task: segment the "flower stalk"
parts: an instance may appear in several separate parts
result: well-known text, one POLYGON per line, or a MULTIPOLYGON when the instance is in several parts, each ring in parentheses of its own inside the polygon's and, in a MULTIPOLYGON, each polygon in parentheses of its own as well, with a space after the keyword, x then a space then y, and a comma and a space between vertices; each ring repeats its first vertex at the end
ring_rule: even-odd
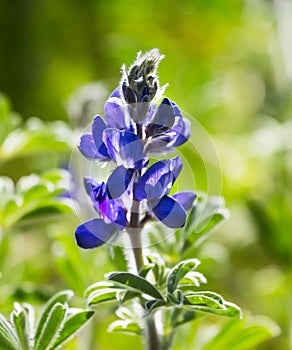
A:
MULTIPOLYGON (((139 53, 137 59, 128 70, 123 66, 123 75, 119 86, 115 89, 106 102, 104 107, 105 121, 100 115, 94 118, 90 134, 82 135, 79 146, 80 152, 88 159, 100 162, 114 162, 116 167, 105 182, 98 183, 93 178, 85 178, 84 182, 86 190, 99 217, 86 222, 78 226, 75 233, 77 244, 85 249, 98 247, 115 237, 121 231, 126 230, 129 236, 136 266, 137 276, 143 265, 142 232, 144 224, 150 219, 159 221, 169 228, 182 228, 186 221, 187 211, 192 207, 196 194, 191 191, 180 192, 173 195, 169 194, 172 186, 182 170, 182 160, 178 157, 160 160, 147 167, 154 155, 165 155, 187 141, 190 135, 190 122, 184 118, 178 106, 167 98, 162 98, 165 88, 160 86, 156 72, 159 63, 163 57, 156 48, 143 55, 139 53)), ((146 318, 145 327, 146 344, 149 350, 161 350, 160 337, 157 331, 154 315, 150 313, 146 318)), ((141 303, 145 304, 146 300, 140 296, 141 303)))

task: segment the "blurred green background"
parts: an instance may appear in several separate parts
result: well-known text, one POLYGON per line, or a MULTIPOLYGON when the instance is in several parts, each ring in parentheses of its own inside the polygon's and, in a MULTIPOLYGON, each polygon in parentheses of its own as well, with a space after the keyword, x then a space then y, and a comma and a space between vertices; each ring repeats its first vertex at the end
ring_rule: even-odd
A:
MULTIPOLYGON (((9 98, 15 112, 6 123, 1 121, 0 175, 8 176, 16 182, 20 177, 34 173, 40 174, 51 168, 65 165, 83 127, 89 123, 94 114, 103 112, 103 103, 107 95, 119 83, 121 63, 131 64, 139 50, 146 51, 156 46, 166 57, 160 65, 159 74, 161 85, 169 83, 166 94, 203 126, 213 141, 221 162, 221 167, 210 164, 211 173, 206 175, 201 157, 189 155, 196 146, 196 130, 193 131, 192 145, 183 146, 181 151, 187 158, 194 177, 189 183, 189 188, 195 188, 219 195, 222 173, 222 192, 232 217, 202 245, 197 255, 203 261, 201 268, 209 281, 208 288, 215 290, 254 314, 267 315, 281 327, 281 334, 257 349, 292 349, 292 234, 292 151, 291 93, 292 81, 292 2, 288 0, 227 1, 223 0, 165 1, 145 1, 63 0, 22 0, 16 1, 0 0, 0 91, 9 98), (14 123, 20 129, 8 142, 5 138, 13 128, 14 123), (215 177, 219 184, 214 193, 208 180, 215 177), (34 115, 40 119, 28 119, 34 115)), ((3 314, 11 309, 13 298, 31 299, 35 302, 44 300, 51 293, 61 288, 73 288, 79 297, 88 285, 102 278, 104 273, 113 268, 107 257, 105 249, 97 252, 81 252, 75 247, 73 237, 74 228, 79 222, 77 216, 61 211, 62 215, 52 213, 52 220, 19 222, 15 218, 6 225, 2 216, 0 303, 3 314)), ((129 346, 139 346, 139 340, 123 335, 108 335, 103 318, 109 312, 107 304, 98 312, 95 345, 78 345, 83 349, 123 349, 129 346)), ((7 114, 8 104, 2 100, 2 115, 7 114)), ((30 212, 30 208, 18 215, 21 219, 30 212)))

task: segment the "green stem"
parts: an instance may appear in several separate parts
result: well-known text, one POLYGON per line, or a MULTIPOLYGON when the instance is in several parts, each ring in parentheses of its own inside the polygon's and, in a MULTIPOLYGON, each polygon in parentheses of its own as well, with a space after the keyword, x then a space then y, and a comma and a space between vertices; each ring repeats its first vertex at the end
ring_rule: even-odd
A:
MULTIPOLYGON (((134 197, 131 214, 130 223, 130 229, 128 233, 129 235, 135 260, 136 269, 138 275, 143 265, 143 253, 141 235, 142 228, 141 225, 139 212, 140 204, 134 197)), ((146 341, 146 345, 148 350, 160 350, 160 343, 153 315, 149 315, 146 319, 146 327, 145 331, 146 341)), ((145 302, 141 300, 143 303, 145 302)))
MULTIPOLYGON (((130 239, 135 260, 136 269, 138 274, 144 264, 143 259, 143 253, 141 236, 141 232, 144 224, 140 219, 140 212, 139 214, 140 207, 140 203, 134 195, 129 226, 130 230, 128 232, 130 239)), ((160 350, 160 343, 153 315, 149 315, 146 319, 145 332, 146 344, 147 350, 160 350)), ((136 123, 137 130, 137 134, 141 140, 143 138, 143 133, 142 126, 136 123)), ((133 193, 135 194, 136 187, 139 180, 141 176, 141 170, 139 170, 136 175, 137 175, 136 180, 133 186, 133 193)), ((146 302, 141 298, 141 303, 146 302)))

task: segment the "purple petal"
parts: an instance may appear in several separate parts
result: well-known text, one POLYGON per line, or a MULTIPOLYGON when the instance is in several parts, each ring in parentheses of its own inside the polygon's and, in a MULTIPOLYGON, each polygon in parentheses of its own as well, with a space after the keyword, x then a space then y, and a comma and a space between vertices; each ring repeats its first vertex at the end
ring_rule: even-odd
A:
POLYGON ((147 127, 146 129, 146 133, 148 137, 155 135, 160 134, 170 129, 173 125, 175 121, 175 116, 173 108, 169 100, 170 99, 164 98, 161 103, 158 107, 151 122, 147 127))
POLYGON ((157 205, 157 201, 149 201, 148 204, 157 218, 167 226, 171 228, 180 228, 184 226, 186 219, 186 211, 177 201, 170 197, 164 195, 157 205))
POLYGON ((119 166, 112 172, 108 179, 107 184, 107 192, 110 198, 117 198, 121 196, 127 189, 132 178, 134 171, 131 169, 127 169, 122 166, 119 166))
POLYGON ((92 134, 94 141, 95 145, 98 150, 103 156, 108 158, 109 156, 105 145, 102 139, 103 132, 107 127, 107 126, 105 122, 100 116, 96 116, 94 119, 92 126, 92 134))
POLYGON ((126 130, 110 129, 106 129, 103 134, 103 139, 106 146, 109 154, 112 159, 116 162, 118 166, 123 165, 125 168, 140 169, 147 165, 148 159, 144 154, 144 146, 142 142, 137 135, 131 132, 126 130))
POLYGON ((173 131, 177 133, 177 137, 175 142, 172 146, 177 147, 181 145, 187 141, 189 139, 191 131, 191 125, 189 120, 185 118, 181 118, 178 124, 179 125, 174 126, 172 130, 173 131))
POLYGON ((173 182, 173 184, 179 175, 182 169, 182 165, 183 166, 181 158, 178 155, 177 157, 170 159, 170 171, 173 172, 174 179, 173 182))
POLYGON ((90 178, 85 178, 84 182, 86 190, 91 199, 94 208, 103 220, 107 223, 114 223, 120 226, 120 230, 121 229, 126 226, 126 216, 122 201, 118 199, 114 200, 109 198, 106 187, 105 183, 103 182, 100 184, 90 178))
POLYGON ((171 101, 171 104, 173 108, 175 116, 177 117, 177 116, 181 118, 182 118, 182 114, 179 107, 178 106, 174 101, 171 101))
POLYGON ((182 168, 182 160, 178 157, 174 157, 176 158, 165 160, 159 161, 153 164, 142 176, 137 186, 135 195, 138 200, 142 200, 146 198, 149 200, 160 198, 165 195, 168 194, 172 186, 179 174, 182 168))
POLYGON ((75 236, 77 244, 82 248, 88 249, 98 247, 102 245, 107 241, 108 241, 113 234, 118 231, 114 224, 106 224, 103 220, 99 219, 93 219, 78 226, 75 232, 75 236))
POLYGON ((114 97, 121 98, 121 90, 119 85, 111 94, 110 97, 114 97))
POLYGON ((176 134, 174 133, 168 132, 157 136, 148 138, 148 140, 145 146, 144 150, 145 154, 150 153, 154 154, 165 153, 173 150, 172 144, 173 140, 176 136, 176 134))
POLYGON ((126 106, 121 96, 120 88, 119 87, 115 89, 106 102, 104 108, 104 112, 107 123, 111 128, 116 128, 121 129, 129 127, 129 121, 126 120, 126 106))
POLYGON ((91 178, 87 177, 85 177, 84 180, 84 185, 87 193, 90 197, 92 194, 96 197, 97 197, 99 192, 101 188, 101 185, 97 182, 91 178))
POLYGON ((195 192, 191 191, 182 191, 184 192, 180 192, 173 195, 172 198, 173 198, 187 211, 191 209, 193 205, 193 203, 196 197, 197 196, 195 192))
POLYGON ((88 134, 85 134, 81 136, 80 143, 79 147, 78 147, 80 151, 86 158, 91 159, 96 159, 105 160, 108 158, 104 156, 104 155, 100 153, 96 146, 93 138, 92 135, 88 134))
POLYGON ((102 202, 103 206, 101 212, 101 218, 105 220, 105 222, 110 223, 114 223, 118 225, 120 230, 126 226, 127 222, 125 210, 124 210, 122 201, 118 199, 108 199, 107 197, 103 203, 102 202))

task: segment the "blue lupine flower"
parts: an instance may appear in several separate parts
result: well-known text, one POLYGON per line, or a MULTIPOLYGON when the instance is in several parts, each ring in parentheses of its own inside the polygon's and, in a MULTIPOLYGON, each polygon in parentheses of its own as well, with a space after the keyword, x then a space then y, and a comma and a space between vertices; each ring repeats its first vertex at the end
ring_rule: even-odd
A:
POLYGON ((156 218, 170 228, 177 228, 185 226, 187 211, 192 207, 196 194, 191 191, 180 192, 170 196, 170 191, 182 169, 182 162, 179 157, 158 161, 146 169, 149 162, 149 155, 155 153, 166 153, 186 142, 190 135, 190 122, 184 118, 178 106, 167 98, 163 98, 161 102, 157 104, 165 88, 160 88, 156 72, 159 63, 163 57, 156 48, 145 55, 139 54, 134 64, 127 70, 123 66, 123 76, 119 87, 115 89, 104 105, 105 121, 99 115, 94 118, 90 134, 86 134, 81 137, 79 148, 82 154, 89 159, 100 161, 113 161, 117 166, 110 175, 106 183, 99 183, 89 178, 85 178, 85 187, 94 207, 101 218, 91 220, 78 226, 75 233, 77 244, 84 248, 91 248, 99 246, 110 239, 116 233, 126 228, 135 228, 131 217, 135 215, 135 224, 140 228, 146 218, 156 218), (140 208, 139 213, 130 211, 135 209, 140 208), (128 206, 132 202, 132 209, 128 206), (139 219, 137 224, 137 214, 139 219))
POLYGON ((85 178, 84 181, 86 192, 90 196, 93 206, 101 218, 90 220, 78 226, 75 234, 78 245, 84 248, 91 248, 99 246, 104 243, 113 236, 113 234, 125 228, 126 224, 126 214, 121 200, 114 200, 109 198, 104 181, 100 184, 89 178, 85 178))
POLYGON ((137 185, 135 195, 138 200, 142 200, 146 199, 149 208, 156 217, 168 227, 173 228, 183 227, 186 220, 186 210, 190 209, 196 196, 194 192, 181 192, 171 197, 168 195, 182 168, 181 158, 177 157, 172 159, 157 162, 148 169, 140 179, 137 185))

